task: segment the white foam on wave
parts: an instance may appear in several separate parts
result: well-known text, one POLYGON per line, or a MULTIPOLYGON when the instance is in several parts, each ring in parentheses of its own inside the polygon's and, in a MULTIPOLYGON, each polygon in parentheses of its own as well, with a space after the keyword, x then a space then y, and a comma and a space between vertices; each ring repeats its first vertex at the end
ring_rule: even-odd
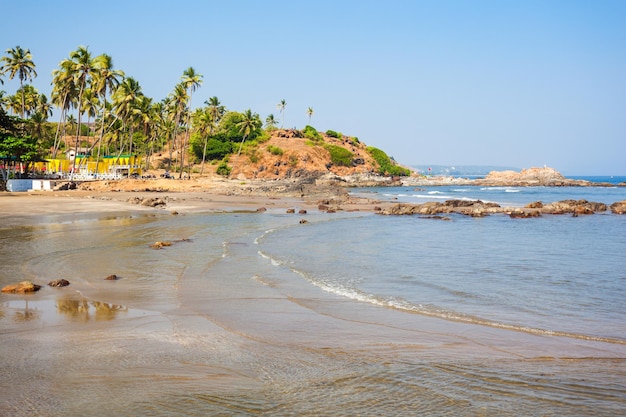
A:
POLYGON ((452 196, 440 194, 441 195, 429 195, 419 194, 415 194, 410 197, 416 198, 431 199, 439 199, 446 200, 454 198, 452 196))
POLYGON ((329 283, 309 277, 307 274, 292 268, 292 271, 303 277, 307 281, 326 292, 360 302, 365 302, 374 305, 438 318, 470 324, 486 326, 508 330, 546 336, 556 336, 626 345, 626 340, 613 338, 601 337, 569 332, 531 327, 527 326, 503 323, 457 312, 452 310, 443 309, 433 305, 414 304, 403 298, 399 297, 383 297, 372 294, 366 293, 355 288, 350 288, 333 283, 329 283))

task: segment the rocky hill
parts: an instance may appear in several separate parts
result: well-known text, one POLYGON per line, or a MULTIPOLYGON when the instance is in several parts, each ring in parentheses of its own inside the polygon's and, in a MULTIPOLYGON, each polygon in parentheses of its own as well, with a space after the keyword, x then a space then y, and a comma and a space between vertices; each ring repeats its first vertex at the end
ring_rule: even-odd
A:
POLYGON ((231 178, 246 179, 282 179, 308 177, 319 177, 329 174, 344 176, 359 174, 372 174, 378 172, 378 165, 367 150, 367 145, 347 136, 342 136, 338 138, 332 137, 320 132, 322 140, 312 141, 304 137, 302 131, 290 129, 278 129, 272 133, 269 140, 263 143, 254 151, 239 155, 232 155, 229 159, 228 165, 232 168, 231 178), (352 153, 350 166, 337 165, 333 163, 327 145, 342 147, 352 153))

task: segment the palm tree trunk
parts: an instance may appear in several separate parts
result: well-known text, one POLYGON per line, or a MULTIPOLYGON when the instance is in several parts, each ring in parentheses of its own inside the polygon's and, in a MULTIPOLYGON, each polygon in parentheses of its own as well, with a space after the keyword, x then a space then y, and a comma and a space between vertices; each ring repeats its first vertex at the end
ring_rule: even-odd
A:
POLYGON ((81 131, 81 127, 82 105, 82 95, 84 87, 85 82, 83 78, 80 90, 78 100, 78 124, 76 136, 75 149, 71 175, 69 180, 73 180, 76 163, 76 159, 78 152, 79 139, 81 131))

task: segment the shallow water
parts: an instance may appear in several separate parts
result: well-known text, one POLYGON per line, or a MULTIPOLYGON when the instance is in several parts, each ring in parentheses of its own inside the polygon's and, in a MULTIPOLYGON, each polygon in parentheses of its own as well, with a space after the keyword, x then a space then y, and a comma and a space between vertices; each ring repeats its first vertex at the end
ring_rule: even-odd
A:
POLYGON ((450 222, 414 217, 385 217, 362 213, 307 214, 308 224, 299 224, 300 217, 271 211, 263 213, 85 217, 41 220, 35 225, 0 228, 0 257, 3 261, 0 286, 27 278, 42 284, 64 277, 72 283, 67 288, 45 288, 30 296, 0 294, 0 414, 7 415, 418 415, 618 415, 626 412, 626 330, 624 323, 626 276, 626 217, 600 214, 588 217, 545 216, 539 219, 510 219, 501 215, 478 219, 454 216, 450 222), (150 248, 151 243, 168 240, 174 245, 160 250, 150 248), (116 281, 103 280, 112 273, 122 277, 116 281))

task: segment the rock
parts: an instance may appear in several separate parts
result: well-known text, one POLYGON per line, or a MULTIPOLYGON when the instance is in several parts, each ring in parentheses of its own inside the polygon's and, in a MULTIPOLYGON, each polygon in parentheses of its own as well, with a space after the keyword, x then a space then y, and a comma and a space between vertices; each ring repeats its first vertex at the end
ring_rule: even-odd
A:
POLYGON ((309 222, 305 219, 302 219, 298 222, 301 224, 305 224, 309 222))
POLYGON ((143 206, 151 207, 164 206, 166 205, 166 201, 164 199, 160 198, 144 198, 137 196, 131 198, 127 201, 133 204, 139 204, 143 206))
POLYGON ((70 285, 69 281, 68 281, 64 279, 57 279, 59 280, 54 280, 49 282, 48 285, 52 287, 64 287, 70 285))
POLYGON ((117 280, 121 277, 119 277, 115 274, 111 274, 113 275, 110 275, 104 278, 104 280, 117 280))
POLYGON ((544 205, 543 204, 541 201, 535 201, 537 202, 532 202, 527 204, 525 207, 526 208, 531 208, 535 209, 539 208, 543 208, 544 205))
POLYGON ((610 205, 610 208, 613 214, 626 214, 626 200, 622 200, 624 201, 616 202, 610 205))
POLYGON ((599 211, 606 211, 607 207, 605 203, 589 202, 586 200, 575 200, 567 199, 569 200, 564 200, 547 204, 543 206, 542 211, 549 214, 568 214, 572 213, 577 215, 582 214, 592 214, 599 211))
POLYGON ((163 199, 159 198, 145 198, 141 203, 141 205, 149 207, 165 206, 167 204, 166 203, 163 199))
POLYGON ((162 249, 163 247, 167 247, 172 245, 172 243, 168 241, 158 241, 151 245, 152 248, 157 249, 162 249))
POLYGON ((264 207, 261 207, 256 210, 258 212, 265 212, 268 210, 264 207))
POLYGON ((65 181, 67 182, 62 182, 56 185, 53 189, 53 191, 76 190, 75 189, 77 188, 77 184, 75 182, 69 181, 65 181))
POLYGON ((291 208, 289 209, 288 210, 287 208, 286 213, 290 214, 295 213, 295 209, 291 208))
POLYGON ((303 209, 300 209, 298 213, 301 214, 307 214, 307 211, 303 209))
POLYGON ((35 284, 30 281, 23 281, 16 284, 11 284, 6 286, 2 288, 1 292, 6 293, 29 293, 38 291, 42 286, 35 284))
MULTIPOLYGON (((526 210, 516 209, 508 213, 511 218, 523 218, 538 217, 542 216, 540 212, 536 210, 528 211, 526 210)), ((528 206, 525 208, 537 208, 535 207, 528 207, 528 206)))

